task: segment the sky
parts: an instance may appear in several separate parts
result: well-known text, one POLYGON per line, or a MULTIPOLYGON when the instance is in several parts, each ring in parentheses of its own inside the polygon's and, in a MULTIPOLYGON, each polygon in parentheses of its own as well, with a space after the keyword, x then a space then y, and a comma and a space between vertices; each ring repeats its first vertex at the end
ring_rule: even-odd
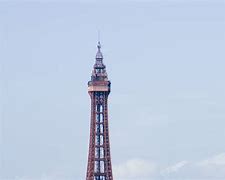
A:
POLYGON ((0 180, 85 180, 87 160, 89 133, 90 111, 90 100, 87 90, 87 83, 90 79, 92 69, 94 64, 99 30, 103 54, 109 78, 112 84, 112 91, 109 97, 109 111, 110 137, 114 179, 119 180, 200 180, 225 179, 225 70, 225 0, 145 0, 139 1, 131 0, 101 1, 87 0, 83 1, 41 0, 0 0, 0 123, 0 163, 0 180))

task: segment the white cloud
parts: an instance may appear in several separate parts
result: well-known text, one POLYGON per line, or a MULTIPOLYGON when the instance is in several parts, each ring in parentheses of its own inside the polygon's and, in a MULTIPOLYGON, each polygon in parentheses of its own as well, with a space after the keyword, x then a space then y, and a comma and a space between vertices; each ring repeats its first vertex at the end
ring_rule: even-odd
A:
POLYGON ((221 154, 216 155, 212 157, 206 159, 196 163, 196 170, 197 168, 199 173, 200 172, 202 177, 209 177, 213 179, 218 178, 220 178, 225 179, 225 153, 221 153, 221 154))
POLYGON ((120 180, 148 180, 164 178, 165 179, 205 179, 210 180, 221 179, 225 179, 225 153, 223 153, 198 161, 188 161, 184 160, 171 165, 166 167, 162 164, 160 165, 147 160, 139 159, 132 159, 128 161, 118 165, 114 166, 113 170, 115 179, 120 180))
MULTIPOLYGON (((171 165, 166 167, 162 164, 160 165, 156 163, 150 161, 137 158, 131 159, 127 161, 117 165, 113 165, 113 171, 114 179, 119 180, 142 180, 175 179, 202 179, 206 180, 225 179, 225 153, 223 153, 198 161, 189 161, 183 160, 171 165)), ((71 178, 66 178, 65 174, 54 173, 56 175, 44 175, 38 178, 18 177, 13 180, 71 180, 71 178)))
POLYGON ((131 159, 124 163, 114 166, 113 170, 114 172, 115 179, 121 180, 134 179, 142 179, 151 177, 156 171, 156 166, 155 164, 145 160, 141 159, 131 159))
POLYGON ((220 178, 225 179, 225 153, 222 153, 217 155, 198 161, 191 161, 193 162, 183 161, 179 162, 166 168, 161 170, 161 175, 165 177, 176 178, 180 179, 184 178, 193 179, 205 179, 214 180, 220 178))
POLYGON ((225 168, 225 153, 222 153, 217 155, 202 161, 197 164, 200 166, 204 166, 202 167, 211 166, 224 166, 225 168))
POLYGON ((179 162, 173 165, 166 168, 162 171, 163 175, 165 173, 169 173, 167 174, 172 173, 178 172, 181 168, 182 168, 189 162, 185 161, 182 161, 180 162, 179 162))

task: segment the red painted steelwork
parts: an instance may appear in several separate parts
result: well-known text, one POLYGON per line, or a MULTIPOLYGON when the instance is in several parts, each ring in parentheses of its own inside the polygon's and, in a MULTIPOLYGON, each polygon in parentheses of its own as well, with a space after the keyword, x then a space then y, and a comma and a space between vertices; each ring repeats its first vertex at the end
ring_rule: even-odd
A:
POLYGON ((96 61, 92 72, 91 81, 88 82, 88 92, 91 98, 91 111, 90 134, 89 147, 88 162, 87 169, 86 180, 113 180, 111 160, 110 149, 109 135, 108 114, 108 96, 110 92, 110 87, 111 83, 108 79, 105 67, 103 63, 103 57, 101 51, 101 46, 99 41, 98 46, 98 51, 96 55, 96 61))

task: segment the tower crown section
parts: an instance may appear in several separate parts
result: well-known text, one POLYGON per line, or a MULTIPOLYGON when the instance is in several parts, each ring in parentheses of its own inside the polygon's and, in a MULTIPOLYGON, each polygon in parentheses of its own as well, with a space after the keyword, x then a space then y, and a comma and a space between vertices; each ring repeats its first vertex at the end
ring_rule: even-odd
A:
POLYGON ((88 92, 96 92, 94 91, 101 92, 110 92, 110 81, 108 80, 108 76, 106 71, 106 67, 103 63, 103 55, 101 51, 101 45, 99 41, 97 47, 98 49, 96 54, 95 63, 93 67, 91 78, 91 81, 88 82, 88 92))

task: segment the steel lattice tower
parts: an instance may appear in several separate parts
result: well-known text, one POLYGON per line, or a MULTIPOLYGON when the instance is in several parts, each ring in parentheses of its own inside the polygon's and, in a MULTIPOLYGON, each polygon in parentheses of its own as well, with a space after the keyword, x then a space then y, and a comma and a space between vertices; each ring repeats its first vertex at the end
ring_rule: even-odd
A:
POLYGON ((113 180, 112 171, 110 151, 109 133, 108 118, 108 104, 107 102, 110 91, 110 82, 108 79, 106 71, 106 67, 103 63, 103 56, 101 52, 101 45, 98 41, 98 50, 96 56, 96 60, 93 69, 91 79, 88 83, 88 92, 91 98, 91 115, 90 132, 89 149, 88 162, 87 169, 86 180, 113 180))

